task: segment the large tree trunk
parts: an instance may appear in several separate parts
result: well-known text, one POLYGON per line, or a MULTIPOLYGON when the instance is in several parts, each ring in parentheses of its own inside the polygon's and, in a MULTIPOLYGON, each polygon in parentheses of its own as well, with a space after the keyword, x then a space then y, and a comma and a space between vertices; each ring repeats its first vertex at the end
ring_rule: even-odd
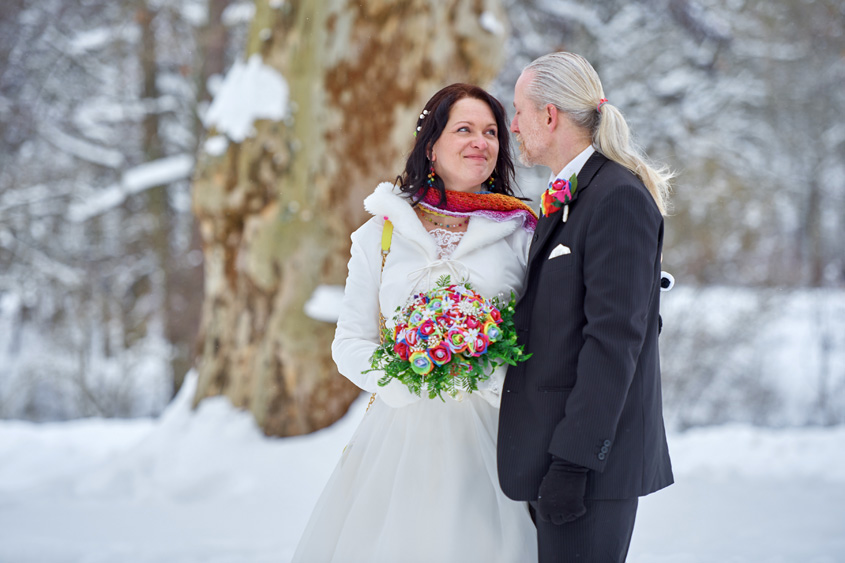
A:
POLYGON ((199 380, 195 403, 208 396, 224 394, 237 406, 250 409, 266 434, 286 436, 310 432, 329 425, 343 415, 359 391, 337 373, 329 353, 335 325, 307 318, 302 308, 318 284, 342 284, 345 278, 350 233, 367 219, 361 203, 379 181, 393 179, 401 170, 422 104, 441 86, 459 81, 483 84, 495 77, 503 55, 504 37, 484 30, 479 21, 483 11, 503 20, 499 0, 389 1, 308 0, 277 2, 258 1, 247 53, 258 53, 287 79, 291 91, 290 118, 282 122, 256 122, 256 134, 239 144, 231 143, 224 156, 201 158, 195 180, 194 206, 200 225, 206 260, 205 296, 198 362, 199 380))

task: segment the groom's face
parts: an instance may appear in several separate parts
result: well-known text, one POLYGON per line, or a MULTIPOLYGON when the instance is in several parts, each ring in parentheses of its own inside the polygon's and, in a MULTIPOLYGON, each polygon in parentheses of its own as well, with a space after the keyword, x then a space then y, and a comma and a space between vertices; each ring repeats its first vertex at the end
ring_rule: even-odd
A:
POLYGON ((517 135, 520 152, 519 160, 522 164, 529 167, 539 164, 544 164, 544 156, 547 143, 545 136, 547 129, 544 125, 544 111, 537 108, 535 103, 527 98, 526 92, 528 84, 532 77, 530 73, 522 73, 515 86, 514 101, 515 114, 511 124, 510 130, 517 135))

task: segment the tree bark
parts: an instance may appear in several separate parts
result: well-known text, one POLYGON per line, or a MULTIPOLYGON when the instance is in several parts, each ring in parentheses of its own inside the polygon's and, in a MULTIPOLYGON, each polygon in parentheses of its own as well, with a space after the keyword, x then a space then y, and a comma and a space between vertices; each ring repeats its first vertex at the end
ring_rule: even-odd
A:
POLYGON ((367 219, 361 201, 381 180, 392 180, 401 171, 422 104, 440 87, 457 81, 484 84, 493 79, 502 61, 504 37, 484 30, 478 21, 485 10, 504 20, 499 0, 390 1, 290 0, 279 2, 258 1, 246 53, 258 53, 287 79, 290 89, 290 116, 282 122, 259 121, 254 136, 241 143, 232 142, 223 156, 201 155, 194 186, 194 210, 199 222, 205 253, 205 296, 197 366, 199 377, 195 404, 205 397, 224 394, 237 406, 251 410, 266 434, 284 436, 307 433, 329 425, 343 415, 360 391, 338 374, 329 354, 335 325, 307 318, 302 308, 318 284, 344 284, 351 232, 367 219))

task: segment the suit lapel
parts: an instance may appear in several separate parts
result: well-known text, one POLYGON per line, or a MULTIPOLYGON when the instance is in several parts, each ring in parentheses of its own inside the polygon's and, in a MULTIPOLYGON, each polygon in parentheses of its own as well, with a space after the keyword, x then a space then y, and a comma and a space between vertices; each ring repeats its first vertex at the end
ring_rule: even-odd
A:
POLYGON ((549 217, 541 216, 538 221, 535 233, 537 238, 532 243, 530 247, 528 263, 531 264, 534 260, 536 255, 545 244, 546 241, 553 231, 556 221, 560 221, 560 217, 559 212, 549 217))
MULTIPOLYGON (((550 235, 563 225, 562 218, 563 211, 559 211, 548 217, 540 217, 536 230, 537 239, 532 242, 529 253, 529 271, 539 252, 545 245, 550 235)), ((575 211, 578 198, 583 191, 588 188, 595 174, 608 159, 596 151, 586 162, 577 176, 578 186, 570 204, 570 221, 572 215, 575 211)))

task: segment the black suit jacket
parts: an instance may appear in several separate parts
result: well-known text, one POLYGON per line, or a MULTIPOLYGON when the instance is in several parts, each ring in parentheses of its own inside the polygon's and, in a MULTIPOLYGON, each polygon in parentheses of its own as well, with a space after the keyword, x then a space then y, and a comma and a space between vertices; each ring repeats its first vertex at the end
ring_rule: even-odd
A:
POLYGON ((587 499, 621 499, 645 495, 673 483, 663 421, 658 345, 658 325, 663 219, 651 195, 639 179, 627 169, 595 152, 583 166, 566 224, 562 222, 562 211, 540 219, 530 251, 525 292, 518 304, 514 318, 520 340, 532 358, 509 369, 503 386, 498 437, 498 472, 501 486, 506 495, 515 500, 534 500, 551 462, 551 454, 588 468, 587 499), (568 247, 571 252, 549 260, 549 255, 558 244, 568 247))

